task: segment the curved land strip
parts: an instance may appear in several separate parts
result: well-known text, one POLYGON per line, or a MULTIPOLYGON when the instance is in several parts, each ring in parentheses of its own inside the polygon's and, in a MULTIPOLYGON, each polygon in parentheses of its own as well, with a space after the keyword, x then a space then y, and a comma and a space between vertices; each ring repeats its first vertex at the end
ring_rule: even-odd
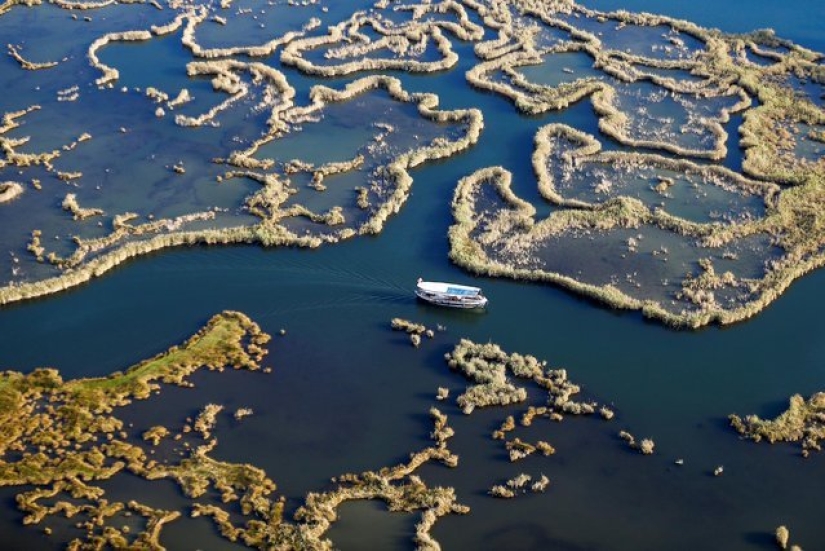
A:
POLYGON ((20 183, 14 182, 2 182, 0 185, 0 204, 10 202, 20 196, 24 191, 24 187, 20 183))
MULTIPOLYGON (((156 25, 148 29, 126 31, 109 33, 95 40, 88 48, 87 56, 91 65, 103 73, 95 82, 100 87, 113 87, 120 76, 118 70, 101 62, 97 54, 100 49, 114 42, 137 42, 151 40, 152 38, 168 36, 183 29, 181 42, 195 57, 212 60, 235 56, 264 57, 269 56, 280 47, 305 34, 304 31, 288 32, 260 46, 205 49, 198 44, 195 34, 197 27, 209 18, 211 11, 205 6, 195 6, 178 13, 173 20, 164 25, 156 25)), ((16 60, 20 54, 9 45, 10 55, 17 54, 16 60)))
POLYGON ((20 47, 8 43, 7 47, 9 55, 16 61, 18 62, 23 69, 35 71, 36 70, 41 70, 53 68, 59 64, 58 62, 33 62, 24 58, 20 52, 20 47))
POLYGON ((40 105, 34 105, 22 110, 4 113, 0 126, 0 150, 3 154, 0 158, 0 170, 8 167, 25 168, 37 166, 41 166, 50 172, 56 172, 52 162, 61 155, 60 149, 39 153, 21 153, 16 150, 28 142, 30 138, 16 138, 5 136, 8 132, 21 127, 20 119, 33 112, 41 109, 40 105))
MULTIPOLYGON (((589 167, 610 166, 629 172, 645 167, 676 173, 698 175, 709 183, 731 191, 761 197, 766 206, 775 205, 781 188, 777 185, 746 178, 735 172, 720 166, 699 164, 686 160, 654 154, 617 152, 602 152, 602 144, 593 136, 564 124, 549 124, 540 128, 534 138, 535 149, 532 158, 533 168, 537 178, 539 191, 546 200, 560 206, 575 208, 594 208, 615 196, 610 188, 598 190, 594 195, 600 199, 591 202, 565 197, 565 186, 570 192, 575 191, 574 185, 569 183, 577 174, 586 172, 589 167)), ((679 228, 682 233, 707 234, 707 229, 703 232, 698 225, 674 218, 671 223, 665 225, 679 228)), ((667 188, 656 190, 660 193, 666 192, 672 184, 665 180, 667 188)), ((738 236, 744 236, 750 233, 746 230, 740 230, 738 236)))
POLYGON ((802 456, 807 457, 811 451, 821 451, 821 442, 825 437, 825 393, 819 393, 813 394, 807 402, 801 395, 795 395, 790 398, 788 409, 773 420, 764 420, 755 415, 748 415, 742 418, 732 413, 729 418, 732 427, 745 438, 758 442, 765 440, 772 444, 779 442, 801 442, 802 456))
POLYGON ((126 425, 114 414, 115 410, 135 400, 146 399, 161 389, 161 383, 188 386, 187 378, 199 368, 221 370, 228 366, 256 371, 266 351, 262 347, 270 338, 241 313, 225 312, 212 318, 206 326, 184 344, 109 377, 64 381, 55 369, 38 369, 27 375, 3 371, 0 379, 0 486, 23 486, 16 502, 25 515, 24 524, 38 524, 50 515, 59 514, 88 520, 80 523, 84 533, 71 545, 159 547, 159 535, 164 524, 177 518, 181 513, 156 510, 134 501, 127 503, 108 502, 104 493, 95 483, 109 479, 121 472, 129 472, 148 479, 169 477, 178 480, 187 495, 195 496, 211 485, 230 492, 233 501, 256 504, 275 488, 259 469, 250 466, 220 464, 205 456, 212 446, 201 446, 173 469, 149 458, 148 453, 128 435, 126 425), (144 530, 129 535, 109 523, 127 509, 146 518, 144 530))
POLYGON ((728 35, 681 20, 647 14, 634 14, 626 12, 603 13, 587 9, 570 1, 548 3, 522 2, 515 18, 505 3, 485 13, 485 24, 499 29, 499 39, 479 44, 476 50, 485 61, 467 73, 468 81, 477 88, 493 91, 511 98, 519 109, 530 114, 562 109, 586 97, 590 97, 600 117, 600 129, 612 138, 627 146, 657 148, 679 155, 706 157, 715 160, 724 158, 726 133, 722 127, 732 113, 740 112, 751 106, 753 97, 758 100, 758 107, 748 110, 742 130, 745 153, 744 171, 750 175, 784 183, 802 183, 816 162, 799 160, 788 154, 787 140, 794 139, 796 125, 823 125, 825 114, 810 101, 782 83, 781 75, 798 74, 818 82, 825 82, 825 75, 817 61, 821 55, 776 37, 770 32, 760 31, 747 35, 728 35), (593 67, 620 82, 630 83, 647 81, 672 94, 708 98, 736 95, 740 99, 732 107, 722 109, 716 117, 703 117, 700 122, 714 137, 714 147, 709 150, 693 150, 678 144, 678 133, 665 140, 635 139, 626 133, 628 119, 634 114, 617 110, 614 102, 616 89, 605 80, 592 78, 574 79, 558 86, 546 86, 530 83, 516 68, 541 64, 545 57, 571 52, 585 52, 593 58, 593 67), (641 55, 611 48, 591 29, 582 28, 585 21, 601 27, 670 29, 667 44, 654 51, 676 52, 665 56, 641 55), (568 34, 568 40, 537 49, 535 42, 536 27, 555 29, 568 34), (748 50, 756 51, 775 62, 764 67, 750 62, 743 53, 748 50), (682 80, 664 76, 661 72, 679 72, 698 79, 682 80), (688 48, 683 37, 699 42, 702 48, 688 48), (787 54, 779 54, 765 47, 787 47, 787 54), (523 22, 524 16, 532 20, 527 26, 523 22), (502 71, 508 78, 495 78, 502 71))
MULTIPOLYGON (((130 258, 170 247, 203 244, 257 243, 266 246, 287 246, 314 247, 359 235, 379 233, 391 215, 399 211, 408 197, 413 181, 410 170, 427 161, 445 158, 465 150, 478 141, 483 125, 481 111, 474 109, 444 111, 438 109, 439 98, 432 94, 411 94, 402 89, 399 79, 383 76, 372 76, 357 80, 340 91, 318 85, 311 90, 311 106, 297 107, 292 105, 294 91, 286 82, 281 73, 265 66, 231 61, 201 62, 193 70, 224 75, 240 70, 248 71, 257 79, 265 83, 272 98, 268 133, 245 150, 236 152, 225 163, 243 170, 231 171, 226 177, 241 176, 261 182, 263 188, 247 199, 246 205, 250 212, 261 218, 259 223, 225 228, 185 231, 185 226, 193 222, 212 219, 217 215, 210 211, 134 225, 130 223, 138 215, 131 213, 115 216, 112 223, 113 231, 104 237, 86 239, 77 237, 75 253, 64 259, 54 254, 40 254, 63 271, 61 275, 39 281, 13 284, 0 288, 0 304, 42 296, 69 288, 99 276, 130 258), (423 120, 450 125, 460 129, 460 134, 452 138, 440 138, 374 161, 375 167, 382 176, 376 184, 380 188, 369 193, 374 196, 365 212, 365 218, 354 225, 341 225, 340 213, 335 210, 321 216, 295 206, 288 207, 284 204, 289 197, 288 185, 279 175, 250 169, 266 170, 276 163, 271 159, 260 160, 252 157, 263 145, 290 134, 290 124, 305 123, 322 112, 330 103, 343 103, 375 90, 385 91, 395 101, 414 105, 423 120), (294 216, 305 216, 324 223, 331 231, 308 235, 295 233, 284 225, 284 221, 294 216)), ((361 162, 345 166, 327 167, 330 172, 361 166, 361 162)))
MULTIPOLYGON (((753 181, 716 166, 704 167, 683 160, 633 153, 600 153, 600 143, 578 131, 550 126, 540 130, 533 160, 541 194, 560 209, 538 223, 532 207, 516 199, 509 189, 509 172, 491 167, 462 180, 454 200, 455 227, 451 231, 451 259, 477 273, 552 282, 615 307, 641 310, 645 315, 682 327, 732 323, 755 315, 781 294, 797 278, 825 264, 822 223, 825 158, 805 154, 799 144, 818 141, 825 118, 815 99, 793 85, 790 77, 824 83, 821 55, 761 31, 746 35, 728 35, 683 21, 645 14, 595 12, 567 0, 552 3, 522 2, 515 8, 502 1, 483 13, 486 26, 498 29, 499 38, 479 44, 475 50, 484 61, 466 75, 472 85, 510 97, 521 111, 533 114, 562 109, 589 96, 598 114, 600 131, 625 146, 658 149, 680 157, 705 157, 716 162, 726 156, 724 127, 731 113, 742 112, 743 170, 753 181), (617 107, 620 87, 643 82, 672 97, 739 98, 713 116, 702 116, 687 99, 680 101, 688 116, 682 134, 705 133, 714 145, 708 149, 687 147, 677 131, 654 140, 634 118, 634 114, 617 107), (568 54, 585 54, 593 59, 593 70, 605 77, 570 78, 556 86, 534 84, 518 69, 568 54), (672 210, 662 199, 678 198, 682 181, 719 188, 713 195, 733 197, 732 204, 696 217, 683 207, 672 210), (585 238, 612 249, 615 258, 602 265, 565 254, 575 238, 585 238), (651 261, 623 262, 638 251, 641 240, 652 238, 661 244, 651 261), (663 42, 623 41, 622 32, 647 33, 663 42), (680 248, 678 267, 663 268, 658 262, 668 263, 675 246, 680 248), (736 197, 764 197, 764 206, 755 209, 736 197), (565 257, 570 265, 581 261, 582 269, 560 270, 565 257), (770 62, 754 63, 746 52, 761 56, 770 62), (656 195, 638 189, 643 180, 656 195), (500 210, 489 214, 490 203, 500 210)), ((697 195, 698 206, 715 203, 697 195)))
POLYGON ((99 483, 127 472, 149 481, 167 478, 178 482, 184 494, 192 500, 191 516, 210 516, 224 537, 260 549, 332 549, 332 543, 324 538, 342 502, 375 498, 386 502, 391 511, 422 511, 422 520, 416 527, 415 542, 420 549, 438 549, 438 543, 429 535, 433 525, 442 515, 467 513, 470 509, 457 503, 453 488, 427 487, 414 473, 421 465, 434 460, 455 468, 459 459, 446 446, 453 433, 444 414, 432 408, 434 445, 412 454, 408 462, 380 471, 341 475, 330 492, 310 493, 292 522, 283 520, 283 498, 272 499, 276 486, 266 473, 253 465, 221 462, 209 456, 218 443, 210 437, 222 405, 208 404, 196 420, 171 439, 183 458, 171 463, 150 457, 170 430, 159 425, 141 434, 118 418, 115 411, 135 400, 147 399, 161 392, 163 384, 192 386, 188 379, 199 368, 221 371, 226 368, 258 370, 270 337, 245 315, 237 312, 222 312, 185 343, 109 377, 64 381, 55 369, 38 369, 27 375, 14 372, 0 372, 0 486, 21 487, 16 503, 25 514, 24 525, 42 524, 59 515, 76 520, 81 533, 69 544, 70 548, 160 548, 162 528, 186 512, 155 509, 137 501, 109 502, 99 483), (130 514, 142 518, 139 531, 122 528, 130 514))
MULTIPOLYGON (((284 110, 292 106, 296 91, 288 83, 284 74, 262 63, 247 63, 231 60, 217 60, 215 61, 194 62, 187 64, 187 76, 192 77, 214 75, 212 82, 214 91, 229 94, 227 99, 197 117, 178 115, 174 119, 178 125, 186 127, 197 127, 212 123, 216 116, 250 94, 251 85, 263 86, 267 99, 261 106, 267 106, 272 110, 269 123, 271 128, 282 128, 280 117, 284 110), (239 75, 247 71, 253 79, 251 84, 244 82, 239 75)), ((173 102, 167 102, 167 106, 174 109, 173 102)))
POLYGON ((434 73, 454 67, 458 60, 458 55, 453 51, 451 42, 442 31, 447 31, 460 40, 477 41, 483 36, 485 30, 470 20, 466 10, 462 4, 453 0, 446 0, 438 3, 393 7, 394 12, 405 11, 410 13, 411 20, 397 23, 383 16, 381 11, 373 10, 368 14, 360 12, 340 24, 330 27, 327 35, 294 40, 285 46, 281 54, 281 62, 295 67, 307 74, 328 77, 342 76, 362 71, 378 71, 397 70, 420 73, 434 73), (432 62, 419 59, 427 52, 431 41, 441 58, 432 62), (308 54, 324 49, 324 62, 307 59, 308 54), (459 22, 445 21, 438 18, 452 12, 459 22), (377 33, 381 38, 373 39, 364 32, 367 28, 373 33, 377 33), (383 57, 369 57, 377 53, 385 53, 383 57))
POLYGON ((639 16, 623 12, 605 14, 586 9, 571 2, 562 2, 540 7, 530 4, 516 17, 508 10, 499 10, 487 18, 495 20, 500 29, 499 39, 478 45, 477 52, 486 60, 467 73, 467 79, 474 87, 499 93, 512 99, 519 110, 532 115, 563 109, 589 96, 598 115, 600 130, 622 144, 629 146, 661 149, 677 155, 723 159, 726 153, 725 143, 727 136, 722 124, 728 122, 730 115, 751 106, 751 98, 740 89, 731 85, 732 78, 717 78, 703 73, 698 51, 692 53, 677 36, 683 33, 703 40, 708 39, 701 29, 688 22, 653 16, 639 16), (689 113, 688 122, 681 126, 682 133, 708 133, 712 138, 713 147, 700 149, 680 144, 678 134, 667 140, 637 134, 642 130, 630 131, 628 123, 640 113, 621 111, 617 103, 617 87, 623 83, 649 82, 679 98, 687 108, 690 97, 707 98, 738 96, 738 101, 729 108, 722 108, 714 118, 689 113), (573 16, 601 21, 615 21, 617 25, 670 26, 673 41, 681 53, 676 59, 641 56, 610 48, 595 34, 577 26, 573 16), (541 85, 532 82, 517 69, 542 64, 545 59, 578 52, 593 59, 593 67, 604 74, 603 78, 576 78, 557 86, 541 85), (536 42, 536 34, 551 29, 566 35, 567 39, 540 47, 536 42), (703 79, 681 80, 655 73, 650 68, 688 75, 702 75, 703 79))
POLYGON ((269 56, 282 46, 297 38, 302 37, 313 23, 308 22, 301 31, 289 31, 261 45, 220 48, 204 48, 198 43, 196 35, 197 27, 209 19, 212 12, 207 6, 201 5, 190 7, 176 16, 174 20, 163 26, 153 26, 151 30, 155 36, 165 36, 176 32, 183 28, 181 43, 196 57, 206 59, 228 58, 234 56, 263 57, 269 56))
MULTIPOLYGON (((794 279, 823 262, 823 256, 807 257, 810 235, 796 243, 786 238, 773 241, 783 254, 771 254, 761 277, 738 277, 731 272, 717 273, 715 265, 724 265, 725 256, 733 254, 725 248, 747 239, 788 234, 795 229, 785 226, 789 218, 787 209, 794 208, 784 200, 790 190, 777 197, 779 187, 749 180, 721 167, 701 165, 659 156, 620 152, 600 153, 600 145, 593 137, 563 125, 547 125, 538 132, 533 162, 542 195, 560 207, 544 220, 535 221, 535 208, 511 193, 511 173, 497 166, 481 170, 460 181, 452 204, 456 223, 450 230, 451 260, 475 273, 554 283, 617 308, 641 310, 645 315, 678 327, 697 327, 714 322, 728 324, 756 314, 778 296, 794 279), (637 290, 641 285, 618 286, 621 274, 613 273, 609 283, 597 284, 572 266, 565 274, 545 268, 560 240, 588 236, 597 240, 616 232, 629 231, 625 251, 614 248, 617 271, 627 254, 636 254, 637 239, 635 231, 649 227, 661 230, 697 249, 694 254, 699 270, 685 277, 679 265, 666 274, 675 280, 681 275, 680 285, 670 292, 637 290), (564 196, 559 190, 575 192, 575 185, 594 185, 584 176, 565 188, 561 187, 577 173, 587 176, 590 165, 619 169, 608 175, 629 178, 631 183, 639 172, 667 170, 670 175, 687 175, 717 187, 730 196, 750 195, 764 201, 764 216, 751 215, 727 221, 698 223, 670 214, 659 204, 649 205, 621 189, 613 191, 605 184, 601 200, 590 202, 564 196), (737 292, 735 301, 724 303, 714 294, 737 292)), ((653 258, 636 267, 640 270, 661 270, 653 258)), ((673 180, 658 183, 659 193, 666 193, 673 180)), ((600 193, 589 193, 599 199, 600 193)))

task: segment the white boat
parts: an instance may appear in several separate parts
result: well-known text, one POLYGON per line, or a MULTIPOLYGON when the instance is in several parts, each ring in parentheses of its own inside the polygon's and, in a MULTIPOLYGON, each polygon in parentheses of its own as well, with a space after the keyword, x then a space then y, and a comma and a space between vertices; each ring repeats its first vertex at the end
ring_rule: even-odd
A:
POLYGON ((427 302, 441 306, 457 308, 476 309, 480 309, 485 307, 488 300, 482 293, 480 288, 451 283, 423 281, 419 278, 415 293, 418 298, 427 302))

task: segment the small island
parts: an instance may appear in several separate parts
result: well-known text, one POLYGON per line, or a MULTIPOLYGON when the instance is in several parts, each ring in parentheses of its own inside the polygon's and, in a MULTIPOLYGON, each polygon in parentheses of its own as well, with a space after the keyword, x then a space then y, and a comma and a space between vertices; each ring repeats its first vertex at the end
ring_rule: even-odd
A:
POLYGON ((821 442, 825 437, 825 393, 817 392, 806 401, 801 395, 797 394, 790 398, 788 409, 773 419, 762 419, 755 415, 748 415, 743 417, 733 414, 729 416, 731 426, 744 438, 757 442, 766 441, 772 444, 779 442, 797 442, 801 443, 803 457, 808 457, 811 451, 821 451, 821 442))

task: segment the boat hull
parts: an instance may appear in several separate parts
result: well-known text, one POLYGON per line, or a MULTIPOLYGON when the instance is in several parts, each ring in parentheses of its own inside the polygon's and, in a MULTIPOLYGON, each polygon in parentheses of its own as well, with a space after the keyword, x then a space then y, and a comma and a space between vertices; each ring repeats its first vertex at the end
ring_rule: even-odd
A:
POLYGON ((416 296, 422 301, 439 306, 463 309, 482 309, 486 307, 488 300, 484 297, 464 297, 460 298, 451 296, 440 295, 419 290, 416 290, 416 296))

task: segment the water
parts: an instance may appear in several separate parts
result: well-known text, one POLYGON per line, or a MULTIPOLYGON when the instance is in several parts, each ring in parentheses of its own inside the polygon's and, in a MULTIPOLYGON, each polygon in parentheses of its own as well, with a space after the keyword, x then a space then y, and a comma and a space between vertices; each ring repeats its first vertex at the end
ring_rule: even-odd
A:
MULTIPOLYGON (((595 119, 586 101, 559 116, 521 118, 505 98, 469 91, 462 74, 472 65, 471 45, 454 45, 462 60, 455 70, 433 77, 399 75, 410 90, 439 92, 446 108, 478 106, 485 112, 485 133, 477 147, 455 158, 415 169, 412 196, 381 234, 311 250, 265 250, 252 246, 181 249, 135 259, 87 285, 47 298, 0 309, 0 368, 27 371, 43 365, 59 367, 66 377, 105 376, 184 340, 218 310, 242 310, 273 335, 285 327, 287 335, 273 338, 266 363, 274 373, 196 374, 196 389, 165 389, 160 396, 130 407, 123 416, 150 425, 163 420, 173 427, 211 401, 254 409, 254 415, 237 423, 227 415, 218 420, 218 459, 255 463, 267 471, 293 511, 307 492, 325 489, 331 476, 396 464, 428 444, 428 408, 437 403, 457 432, 450 445, 462 458, 457 470, 428 465, 419 472, 427 483, 455 486, 460 501, 473 507, 470 515, 442 518, 433 532, 445 549, 773 549, 772 531, 782 523, 790 528, 792 541, 809 550, 825 547, 819 509, 825 465, 820 454, 803 461, 794 445, 767 446, 740 441, 725 420, 730 413, 776 416, 795 392, 806 396, 823 389, 825 362, 822 271, 801 279, 757 318, 731 327, 679 333, 642 319, 639 314, 612 311, 552 287, 491 279, 477 280, 492 301, 487 314, 439 310, 415 303, 410 292, 417 277, 465 282, 474 280, 447 260, 446 232, 451 222, 449 203, 457 179, 480 167, 500 163, 514 172, 515 193, 541 206, 529 166, 534 130, 553 119, 596 133, 595 119), (500 343, 505 350, 533 354, 567 370, 588 398, 615 405, 615 420, 567 418, 561 425, 539 420, 513 433, 528 441, 547 440, 558 449, 556 456, 509 464, 502 443, 489 437, 507 414, 518 415, 525 407, 484 410, 465 417, 454 404, 433 400, 440 385, 456 397, 467 382, 449 371, 442 357, 460 337, 500 343), (545 494, 521 496, 507 503, 487 496, 485 491, 520 472, 549 475, 552 484, 545 494), (405 337, 388 329, 392 316, 448 327, 416 351, 405 337), (646 458, 628 449, 616 436, 621 429, 656 440, 656 455, 646 458), (720 478, 709 474, 720 464, 726 469, 720 478)), ((733 32, 774 25, 779 35, 823 52, 825 41, 819 24, 825 17, 825 7, 815 2, 668 2, 625 0, 621 8, 663 12, 733 32)), ((340 548, 408 548, 417 515, 386 513, 379 503, 346 504, 329 535, 340 548)), ((163 543, 170 548, 234 549, 204 519, 183 519, 165 530, 163 543)), ((0 524, 7 550, 49 546, 37 528, 24 528, 6 490, 0 524)), ((124 480, 110 482, 110 491, 153 496, 169 508, 186 502, 172 483, 124 480)), ((610 10, 614 4, 592 0, 587 6, 610 10)), ((147 99, 143 116, 152 116, 147 99)))

